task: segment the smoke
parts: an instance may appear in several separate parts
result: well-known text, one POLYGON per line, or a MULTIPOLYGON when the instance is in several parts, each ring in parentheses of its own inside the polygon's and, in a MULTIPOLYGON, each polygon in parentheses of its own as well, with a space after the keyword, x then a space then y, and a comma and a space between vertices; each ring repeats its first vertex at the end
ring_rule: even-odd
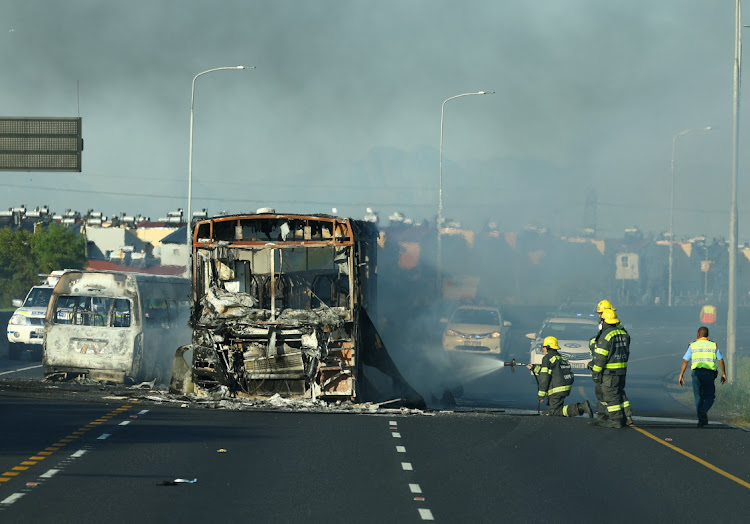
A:
POLYGON ((675 230, 687 234, 725 235, 729 197, 733 9, 690 1, 606 3, 591 1, 514 3, 477 0, 465 5, 445 0, 320 2, 169 0, 136 6, 117 2, 30 0, 8 0, 0 9, 4 24, 0 54, 6 73, 0 96, 7 116, 82 116, 85 142, 82 174, 16 173, 4 182, 0 207, 49 205, 54 211, 98 209, 108 215, 123 213, 159 218, 171 209, 186 208, 191 82, 195 74, 215 67, 240 64, 257 66, 254 70, 216 72, 200 77, 195 84, 193 175, 193 209, 242 212, 266 205, 285 212, 328 212, 335 206, 344 215, 360 217, 368 206, 387 214, 399 210, 418 220, 434 218, 437 206, 441 103, 458 93, 491 90, 495 95, 459 98, 445 104, 443 140, 445 214, 473 227, 492 217, 508 232, 533 222, 567 231, 582 227, 586 189, 599 189, 598 229, 613 235, 632 225, 653 233, 666 230, 671 140, 681 130, 711 125, 719 130, 681 137, 676 153, 675 230), (688 188, 701 187, 701 201, 688 188))

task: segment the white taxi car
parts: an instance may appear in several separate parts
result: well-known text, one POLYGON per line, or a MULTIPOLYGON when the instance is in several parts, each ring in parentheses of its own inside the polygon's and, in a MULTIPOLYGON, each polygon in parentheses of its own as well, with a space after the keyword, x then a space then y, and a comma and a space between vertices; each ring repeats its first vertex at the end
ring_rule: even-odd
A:
POLYGON ((445 351, 456 351, 472 353, 490 354, 499 356, 504 351, 508 338, 511 322, 504 319, 500 310, 494 307, 465 305, 457 308, 447 323, 442 336, 443 347, 445 351))
POLYGON ((560 348, 558 352, 569 361, 575 375, 589 375, 587 366, 592 358, 589 349, 589 340, 598 333, 598 322, 592 318, 582 317, 551 317, 544 320, 538 332, 525 334, 527 338, 531 339, 530 357, 529 364, 540 364, 544 355, 541 345, 545 337, 552 336, 557 337, 560 348))

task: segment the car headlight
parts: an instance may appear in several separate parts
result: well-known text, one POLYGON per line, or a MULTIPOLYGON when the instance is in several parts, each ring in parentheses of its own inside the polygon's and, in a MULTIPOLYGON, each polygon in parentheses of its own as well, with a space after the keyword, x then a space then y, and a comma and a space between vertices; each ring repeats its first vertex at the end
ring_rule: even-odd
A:
POLYGON ((491 338, 500 338, 500 332, 496 331, 491 334, 491 338))
POLYGON ((9 324, 14 325, 26 325, 30 324, 29 318, 23 315, 13 314, 9 322, 9 324))
POLYGON ((449 329, 445 331, 445 336, 458 336, 458 333, 455 331, 451 329, 449 329))

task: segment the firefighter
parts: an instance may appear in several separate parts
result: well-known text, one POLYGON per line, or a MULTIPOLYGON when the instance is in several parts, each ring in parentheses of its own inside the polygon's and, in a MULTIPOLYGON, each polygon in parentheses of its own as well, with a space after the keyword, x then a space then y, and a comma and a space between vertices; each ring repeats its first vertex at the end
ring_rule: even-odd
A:
POLYGON ((620 322, 614 309, 604 309, 601 314, 602 322, 602 330, 594 347, 591 368, 593 381, 600 387, 601 395, 601 405, 597 406, 597 413, 606 412, 607 417, 601 417, 592 422, 600 426, 614 428, 620 428, 628 424, 625 409, 630 406, 625 393, 626 375, 629 356, 630 336, 620 322))
MULTIPOLYGON (((594 350, 601 334, 603 326, 602 312, 608 308, 616 313, 616 310, 609 300, 604 299, 599 302, 596 307, 596 311, 599 315, 600 322, 598 334, 590 340, 589 348, 592 359, 589 365, 590 370, 593 363, 594 350)), ((606 404, 603 399, 601 391, 601 382, 595 383, 595 393, 597 400, 597 418, 605 419, 609 416, 606 408, 606 404)), ((628 426, 633 424, 631 404, 625 397, 623 405, 623 410, 625 414, 625 422, 628 426)), ((620 323, 617 324, 620 329, 625 330, 624 326, 620 323)), ((628 345, 630 339, 628 333, 628 345)))
POLYGON ((560 348, 557 338, 549 336, 544 339, 542 346, 545 354, 540 365, 527 364, 527 368, 538 376, 538 402, 542 404, 546 400, 549 406, 548 415, 569 417, 582 415, 584 413, 588 414, 590 418, 594 415, 588 399, 583 403, 564 405, 564 400, 570 393, 574 379, 570 363, 558 352, 560 348))

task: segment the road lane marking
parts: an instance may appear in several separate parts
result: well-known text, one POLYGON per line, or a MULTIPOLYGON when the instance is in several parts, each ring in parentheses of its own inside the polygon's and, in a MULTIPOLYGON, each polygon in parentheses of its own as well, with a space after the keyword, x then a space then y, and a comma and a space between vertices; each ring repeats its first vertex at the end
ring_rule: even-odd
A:
POLYGON ((420 508, 418 509, 420 517, 424 520, 434 520, 434 518, 430 510, 428 509, 420 508))
POLYGON ((402 462, 401 465, 403 470, 406 471, 413 471, 413 468, 411 463, 406 462, 402 462))
POLYGON ((399 432, 392 432, 392 437, 395 438, 401 438, 401 436, 399 432))
POLYGON ((416 494, 421 494, 422 492, 421 487, 417 484, 409 484, 409 486, 411 493, 416 494))
POLYGON ((121 422, 117 425, 124 426, 130 424, 131 421, 130 420, 126 420, 121 422))
POLYGON ((51 469, 41 475, 40 474, 40 478, 50 478, 60 471, 59 469, 51 469))
POLYGON ((14 373, 33 369, 41 368, 43 366, 41 365, 36 365, 34 366, 33 366, 6 371, 0 372, 0 375, 2 375, 14 373))
POLYGON ((110 437, 112 435, 110 434, 104 433, 98 437, 97 436, 97 440, 104 440, 110 437))
POLYGON ((403 446, 396 446, 396 451, 399 453, 405 453, 406 451, 405 447, 403 446))
POLYGON ((11 504, 13 503, 25 495, 25 493, 15 493, 0 501, 0 503, 5 504, 11 504))
POLYGON ((71 457, 78 458, 80 457, 87 452, 87 450, 81 450, 79 450, 72 454, 71 457))
POLYGON ((694 455, 675 446, 636 426, 629 426, 633 429, 663 445, 693 460, 719 474, 741 485, 746 488, 750 489, 750 483, 747 482, 725 471, 694 455))
POLYGON ((389 420, 389 425, 393 426, 397 426, 397 421, 395 421, 391 420, 390 422, 389 420))

